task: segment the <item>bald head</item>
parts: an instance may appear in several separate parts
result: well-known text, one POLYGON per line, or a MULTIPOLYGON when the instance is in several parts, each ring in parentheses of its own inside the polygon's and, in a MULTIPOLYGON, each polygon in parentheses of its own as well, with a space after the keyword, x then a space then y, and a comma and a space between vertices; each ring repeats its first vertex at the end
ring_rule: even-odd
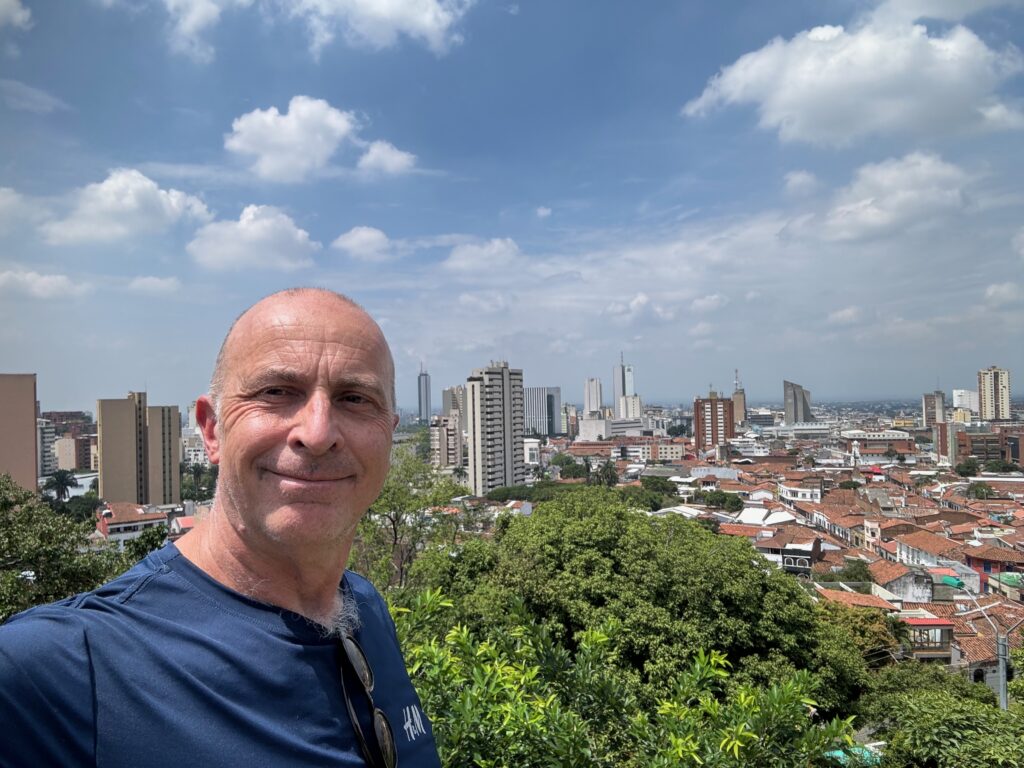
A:
POLYGON ((384 335, 376 323, 357 302, 338 292, 322 288, 299 287, 286 289, 269 295, 252 305, 236 318, 224 339, 219 350, 209 388, 209 397, 218 412, 224 385, 232 369, 236 349, 239 345, 238 340, 264 326, 276 324, 281 317, 308 314, 310 325, 315 325, 321 313, 335 311, 346 314, 353 314, 367 329, 367 333, 378 337, 368 341, 381 344, 385 353, 388 376, 387 384, 388 406, 394 412, 395 404, 394 363, 384 335))

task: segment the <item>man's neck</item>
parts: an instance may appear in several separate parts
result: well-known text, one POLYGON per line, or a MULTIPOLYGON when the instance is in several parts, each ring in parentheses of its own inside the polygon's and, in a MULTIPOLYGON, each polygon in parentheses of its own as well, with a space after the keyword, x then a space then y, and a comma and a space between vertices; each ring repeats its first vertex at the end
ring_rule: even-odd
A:
POLYGON ((217 581, 236 591, 263 602, 290 610, 324 626, 329 626, 338 611, 339 587, 352 542, 332 543, 322 546, 304 546, 301 552, 292 552, 278 543, 250 541, 251 535, 245 538, 233 527, 225 514, 215 505, 208 517, 175 543, 179 551, 191 562, 217 581))

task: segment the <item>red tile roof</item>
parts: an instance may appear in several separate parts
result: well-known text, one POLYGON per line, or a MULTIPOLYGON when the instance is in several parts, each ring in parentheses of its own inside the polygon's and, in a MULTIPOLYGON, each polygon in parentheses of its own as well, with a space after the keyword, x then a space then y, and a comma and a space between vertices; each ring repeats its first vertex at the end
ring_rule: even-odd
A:
POLYGON ((910 573, 910 569, 903 564, 886 560, 878 560, 867 565, 869 570, 875 583, 884 586, 910 573))
POLYGON ((937 556, 945 556, 955 552, 960 548, 960 542, 926 531, 918 531, 897 536, 895 540, 913 548, 937 556))
POLYGON ((896 606, 875 595, 867 595, 856 592, 848 592, 844 590, 835 590, 816 587, 818 594, 827 600, 853 607, 875 608, 887 611, 898 611, 896 606))

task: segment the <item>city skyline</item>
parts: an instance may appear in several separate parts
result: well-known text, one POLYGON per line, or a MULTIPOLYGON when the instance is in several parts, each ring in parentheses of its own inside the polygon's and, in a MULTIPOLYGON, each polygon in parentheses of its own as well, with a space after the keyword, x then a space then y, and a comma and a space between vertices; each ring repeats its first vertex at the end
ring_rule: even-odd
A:
POLYGON ((688 403, 712 387, 727 394, 739 367, 749 403, 780 402, 782 379, 801 382, 819 402, 919 398, 926 391, 976 388, 976 372, 994 364, 1022 376, 1024 354, 1024 199, 1017 190, 1024 166, 1024 8, 1017 2, 740 3, 596 7, 583 1, 532 5, 440 2, 396 2, 387 17, 344 3, 107 2, 66 4, 11 0, 0 8, 0 366, 5 373, 37 373, 38 398, 45 410, 95 409, 95 401, 139 390, 182 409, 204 391, 224 332, 243 309, 268 292, 295 285, 323 285, 349 294, 378 319, 394 350, 398 404, 415 409, 417 370, 426 362, 437 393, 497 358, 524 371, 525 386, 561 386, 564 402, 582 402, 584 379, 597 376, 613 395, 612 368, 624 359, 634 370, 642 403, 688 403))

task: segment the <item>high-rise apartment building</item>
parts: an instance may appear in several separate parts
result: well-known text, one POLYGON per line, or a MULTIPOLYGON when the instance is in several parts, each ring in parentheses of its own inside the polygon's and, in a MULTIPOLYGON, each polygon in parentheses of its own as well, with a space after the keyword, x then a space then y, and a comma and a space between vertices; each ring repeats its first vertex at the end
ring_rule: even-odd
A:
POLYGON ((613 407, 615 411, 615 418, 627 418, 622 411, 623 403, 621 398, 635 396, 634 370, 632 365, 626 365, 620 353, 620 364, 613 367, 613 407))
POLYGON ((584 398, 583 417, 587 418, 592 412, 601 412, 603 399, 601 382, 599 378, 588 378, 585 383, 584 398))
POLYGON ((524 389, 525 413, 525 433, 545 436, 550 435, 562 434, 561 394, 560 387, 529 387, 524 389))
POLYGON ((37 418, 37 471, 40 477, 48 476, 54 473, 58 468, 57 458, 54 445, 56 440, 56 432, 53 424, 49 419, 37 418))
POLYGON ((523 374, 521 369, 510 369, 507 362, 492 362, 489 367, 474 370, 466 382, 466 401, 468 428, 468 480, 475 495, 482 496, 497 487, 523 484, 525 480, 525 468, 523 458, 523 445, 525 421, 523 374))
POLYGON ((964 409, 976 414, 979 412, 979 398, 977 390, 955 389, 952 392, 952 404, 954 409, 964 409))
POLYGON ((981 420, 990 421, 1010 420, 1010 399, 1011 393, 1009 371, 994 366, 978 371, 979 412, 981 420))
POLYGON ((106 501, 124 501, 140 504, 175 504, 180 502, 180 476, 179 472, 181 425, 178 406, 147 406, 147 393, 131 392, 125 399, 102 399, 97 401, 99 473, 99 495, 106 501))
POLYGON ((643 408, 641 399, 639 395, 634 394, 632 395, 626 395, 619 398, 618 418, 623 419, 637 419, 643 417, 643 408))
POLYGON ((465 387, 461 385, 442 389, 441 406, 442 415, 449 416, 457 416, 459 427, 464 433, 467 428, 467 417, 465 403, 465 387))
POLYGON ((712 390, 706 398, 695 398, 693 407, 694 419, 693 435, 698 448, 704 450, 719 445, 724 445, 728 439, 735 437, 734 411, 732 400, 720 397, 718 393, 712 390))
POLYGON ((431 391, 430 376, 428 372, 422 368, 418 376, 418 419, 421 424, 429 424, 431 417, 431 391))
POLYGON ((38 478, 37 469, 38 452, 37 445, 38 437, 36 415, 36 374, 0 374, 0 423, 3 437, 0 441, 0 474, 9 473, 16 484, 27 490, 36 491, 38 478))
POLYGON ((931 428, 937 423, 941 423, 946 421, 945 412, 945 393, 939 390, 929 393, 925 393, 922 397, 922 404, 923 426, 926 428, 931 428))
POLYGON ((432 465, 439 468, 462 466, 463 462, 463 434, 458 422, 458 412, 450 416, 443 415, 432 417, 430 425, 430 438, 431 460, 432 465))
POLYGON ((810 392, 799 385, 788 381, 784 381, 784 400, 785 424, 808 423, 816 421, 811 411, 810 392))

